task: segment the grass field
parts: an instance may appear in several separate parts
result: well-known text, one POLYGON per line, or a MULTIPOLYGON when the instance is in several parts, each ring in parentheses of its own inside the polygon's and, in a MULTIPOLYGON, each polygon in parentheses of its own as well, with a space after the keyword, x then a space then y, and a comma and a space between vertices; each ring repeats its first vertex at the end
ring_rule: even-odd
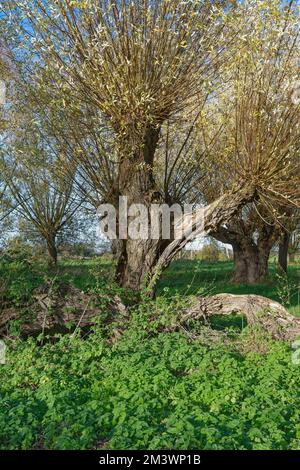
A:
MULTIPOLYGON (((58 335, 53 342, 44 337, 24 339, 11 336, 6 338, 6 364, 0 365, 0 449, 289 449, 300 449, 300 367, 293 359, 294 351, 289 344, 274 340, 251 327, 235 328, 234 323, 224 325, 224 329, 215 336, 220 325, 203 326, 191 324, 188 330, 179 328, 168 331, 170 325, 176 326, 176 315, 192 302, 194 294, 219 292, 256 293, 278 299, 278 288, 275 266, 271 266, 270 278, 262 285, 248 287, 230 283, 232 263, 205 264, 200 262, 182 260, 174 262, 164 274, 160 282, 156 300, 145 299, 136 305, 127 297, 131 317, 125 328, 123 319, 116 318, 108 324, 100 318, 99 325, 86 338, 78 334, 58 335), (113 340, 115 328, 123 328, 122 334, 113 340)), ((59 279, 70 281, 83 290, 92 289, 100 294, 107 284, 113 290, 111 261, 105 257, 100 260, 69 260, 61 263, 59 279)), ((27 293, 49 275, 41 265, 30 274, 14 264, 10 295, 15 296, 27 293)), ((290 268, 288 285, 297 284, 297 265, 290 268)), ((293 312, 299 314, 296 288, 291 295, 293 312)), ((6 273, 2 265, 2 277, 6 273)), ((125 295, 120 289, 117 294, 125 295)))
MULTIPOLYGON (((277 301, 283 301, 280 297, 279 292, 281 287, 280 282, 276 276, 278 266, 274 263, 270 263, 269 272, 269 277, 262 283, 254 285, 236 284, 231 282, 233 266, 233 262, 206 263, 202 261, 181 259, 183 260, 174 261, 164 273, 159 283, 157 293, 158 297, 163 294, 172 296, 177 293, 184 297, 192 295, 203 294, 231 293, 234 294, 255 294, 265 296, 277 301)), ((112 276, 113 272, 113 268, 110 258, 101 258, 100 267, 98 259, 65 261, 62 265, 64 274, 79 288, 84 289, 93 285, 94 281, 93 273, 96 268, 106 276, 112 276)), ((289 266, 288 277, 288 284, 291 292, 290 299, 290 305, 286 305, 291 313, 300 316, 300 264, 294 264, 289 266)))

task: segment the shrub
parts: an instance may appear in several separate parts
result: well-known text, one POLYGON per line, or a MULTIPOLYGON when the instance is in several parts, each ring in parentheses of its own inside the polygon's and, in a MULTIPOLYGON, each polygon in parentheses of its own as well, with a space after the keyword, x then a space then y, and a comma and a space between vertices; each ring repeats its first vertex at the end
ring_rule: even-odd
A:
POLYGON ((25 247, 16 246, 8 250, 0 257, 0 300, 2 305, 7 304, 12 304, 16 306, 20 306, 28 301, 35 287, 37 287, 41 281, 41 277, 31 261, 31 251, 25 247))

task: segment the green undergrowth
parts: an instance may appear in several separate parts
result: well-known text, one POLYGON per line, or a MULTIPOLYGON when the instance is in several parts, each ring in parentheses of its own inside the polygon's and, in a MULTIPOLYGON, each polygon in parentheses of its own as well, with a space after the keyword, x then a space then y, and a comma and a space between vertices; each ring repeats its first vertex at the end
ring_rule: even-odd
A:
POLYGON ((247 327, 235 328, 236 324, 210 325, 178 325, 178 314, 187 305, 193 303, 193 297, 184 300, 175 296, 172 302, 162 297, 154 301, 148 301, 131 308, 131 316, 126 326, 118 318, 108 326, 99 324, 90 335, 83 337, 79 334, 58 336, 50 341, 45 338, 21 340, 7 340, 6 364, 0 366, 0 449, 296 449, 300 447, 300 366, 293 364, 291 345, 273 341, 260 332, 247 327), (122 328, 121 334, 114 334, 122 328))
MULTIPOLYGON (((3 294, 7 302, 27 302, 35 286, 54 275, 102 298, 120 296, 128 309, 128 319, 116 316, 110 321, 104 305, 96 327, 87 335, 79 331, 62 336, 21 339, 11 334, 5 338, 6 350, 6 364, 0 364, 0 449, 247 449, 300 449, 300 368, 297 351, 289 344, 273 340, 259 329, 248 326, 243 316, 215 317, 209 322, 189 321, 182 323, 179 318, 183 310, 193 304, 195 296, 220 292, 243 293, 258 293, 278 300, 276 296, 285 290, 284 283, 278 288, 274 270, 263 286, 236 286, 230 283, 231 263, 207 264, 183 261, 174 263, 164 274, 159 286, 157 299, 151 300, 118 288, 112 280, 112 260, 73 260, 62 262, 58 272, 49 274, 43 265, 37 266, 27 260, 6 260, 0 267, 5 284, 3 294), (15 272, 7 268, 11 262, 15 272)), ((290 308, 298 314, 298 305, 292 292, 290 308)), ((290 269, 291 280, 297 280, 297 267, 290 269)))

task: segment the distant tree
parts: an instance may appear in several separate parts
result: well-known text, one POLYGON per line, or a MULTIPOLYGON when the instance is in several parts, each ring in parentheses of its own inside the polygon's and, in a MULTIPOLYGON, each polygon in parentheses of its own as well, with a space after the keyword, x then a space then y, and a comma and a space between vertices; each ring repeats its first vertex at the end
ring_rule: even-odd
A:
POLYGON ((210 240, 209 242, 204 244, 203 248, 201 250, 201 259, 204 261, 211 262, 215 262, 219 261, 221 251, 217 244, 214 240, 210 240))
POLYGON ((51 146, 51 142, 42 139, 34 123, 30 120, 29 127, 29 132, 23 121, 24 129, 19 129, 17 134, 10 140, 9 145, 2 149, 3 154, 4 170, 3 176, 13 198, 17 213, 34 226, 36 230, 46 241, 49 257, 49 265, 55 265, 57 261, 57 248, 56 244, 57 236, 70 221, 82 203, 75 195, 73 191, 73 174, 61 176, 59 172, 60 164, 60 158, 59 149, 51 146), (10 176, 13 168, 13 177, 10 176))

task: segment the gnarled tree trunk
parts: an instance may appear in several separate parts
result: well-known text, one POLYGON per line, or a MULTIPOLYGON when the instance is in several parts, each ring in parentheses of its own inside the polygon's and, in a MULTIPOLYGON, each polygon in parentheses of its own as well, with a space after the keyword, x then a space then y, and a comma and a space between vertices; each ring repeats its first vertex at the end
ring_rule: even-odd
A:
POLYGON ((231 220, 226 226, 222 226, 212 233, 215 238, 223 243, 227 243, 232 245, 234 260, 234 270, 233 281, 245 284, 253 284, 261 282, 268 274, 268 263, 271 249, 278 236, 278 227, 271 225, 257 225, 243 220, 241 215, 231 220))
POLYGON ((185 232, 182 238, 175 239, 167 246, 159 257, 157 262, 149 277, 148 287, 149 295, 153 294, 156 284, 161 274, 162 270, 168 266, 176 254, 183 249, 185 245, 197 237, 211 234, 217 231, 218 227, 228 221, 246 204, 254 200, 256 195, 255 188, 251 185, 245 185, 237 188, 231 192, 223 195, 215 201, 204 208, 195 211, 192 222, 188 216, 187 221, 183 220, 183 225, 187 224, 185 232))
MULTIPOLYGON (((149 232, 145 239, 132 239, 125 234, 117 243, 118 248, 116 278, 120 285, 138 290, 147 283, 152 291, 161 271, 168 265, 173 258, 185 245, 189 241, 198 236, 216 229, 221 224, 226 222, 243 206, 254 199, 255 191, 253 187, 244 184, 210 204, 203 210, 198 211, 192 223, 189 216, 183 223, 187 225, 187 229, 181 239, 172 240, 172 235, 170 240, 152 239, 149 232), (201 229, 194 230, 199 225, 201 229)), ((154 157, 158 142, 160 129, 150 126, 145 131, 143 145, 132 155, 124 155, 120 163, 117 186, 117 190, 113 192, 115 205, 117 206, 119 196, 126 196, 128 208, 133 204, 140 204, 147 208, 149 217, 152 204, 170 203, 158 190, 153 175, 153 167, 154 157)), ((118 214, 118 221, 119 233, 122 226, 122 214, 119 207, 118 214)), ((129 224, 135 217, 128 217, 129 224)))
MULTIPOLYGON (((165 202, 161 194, 157 189, 156 183, 153 176, 153 162, 159 136, 160 129, 149 127, 145 132, 144 141, 143 146, 131 157, 125 156, 122 160, 119 171, 118 190, 118 196, 125 196, 128 209, 132 204, 141 204, 148 210, 148 218, 150 221, 150 212, 151 204, 161 204, 165 202)), ((144 239, 132 239, 125 234, 124 239, 119 239, 117 244, 118 250, 117 257, 116 278, 120 285, 138 290, 146 279, 147 275, 155 265, 160 254, 163 249, 169 242, 168 240, 156 239, 150 239, 150 225, 148 236, 144 239)), ((118 226, 122 231, 121 222, 122 215, 119 207, 118 214, 118 226)), ((127 219, 127 226, 131 223, 135 217, 130 215, 127 219)))
MULTIPOLYGON (((171 240, 153 240, 149 238, 145 240, 134 240, 130 239, 120 240, 116 276, 119 283, 123 286, 137 290, 146 284, 150 295, 153 295, 156 283, 162 272, 169 264, 176 254, 181 251, 188 242, 199 236, 213 232, 222 224, 230 220, 233 215, 243 206, 255 198, 255 190, 252 185, 243 185, 222 196, 204 208, 196 211, 191 222, 190 215, 183 220, 184 232, 182 237, 171 240)), ((145 203, 150 210, 150 203, 162 203, 160 194, 154 191, 155 185, 151 177, 151 172, 141 175, 137 172, 132 174, 123 187, 122 195, 128 195, 128 205, 132 202, 145 203)))
POLYGON ((56 266, 57 264, 57 259, 58 253, 57 255, 56 239, 56 235, 54 234, 48 234, 46 238, 46 242, 48 254, 48 266, 51 268, 56 266))

